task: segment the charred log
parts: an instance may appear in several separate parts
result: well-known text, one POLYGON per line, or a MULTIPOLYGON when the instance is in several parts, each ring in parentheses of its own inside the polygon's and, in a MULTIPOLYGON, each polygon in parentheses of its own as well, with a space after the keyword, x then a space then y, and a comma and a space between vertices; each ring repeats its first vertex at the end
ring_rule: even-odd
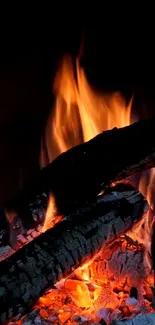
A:
POLYGON ((47 208, 50 192, 56 200, 57 212, 62 215, 67 214, 75 210, 74 209, 95 197, 101 190, 114 181, 123 179, 135 173, 155 166, 155 153, 154 132, 155 118, 134 123, 136 124, 119 129, 115 128, 112 130, 103 132, 91 140, 75 147, 62 154, 40 172, 37 179, 30 184, 26 186, 24 190, 15 198, 7 203, 1 217, 1 221, 7 215, 13 215, 21 222, 24 229, 29 229, 33 224, 37 224, 44 220, 47 208), (146 144, 146 133, 149 140, 146 144))
MULTIPOLYGON (((42 225, 37 223, 29 224, 29 228, 27 229, 23 227, 23 224, 20 218, 16 216, 15 218, 11 220, 7 223, 7 221, 4 216, 0 218, 1 221, 0 226, 1 226, 0 235, 0 261, 6 258, 12 254, 16 251, 21 247, 31 241, 42 233, 42 225)), ((127 190, 131 190, 134 188, 128 183, 119 183, 112 188, 107 189, 105 193, 110 195, 102 196, 102 210, 104 205, 104 212, 106 212, 106 206, 109 210, 109 206, 110 202, 113 204, 118 201, 118 192, 120 196, 125 198, 125 194, 127 190), (115 198, 114 195, 113 195, 117 190, 117 195, 115 198)), ((77 218, 86 218, 87 214, 93 209, 96 209, 98 206, 99 198, 95 198, 95 199, 88 202, 90 203, 76 209, 76 211, 69 214, 64 215, 64 219, 68 219, 77 218)), ((56 213, 53 217, 55 222, 57 218, 56 213)), ((51 218, 52 220, 52 215, 51 218)))
MULTIPOLYGON (((126 290, 128 291, 131 286, 140 286, 143 281, 144 284, 144 281, 150 273, 151 271, 149 267, 145 262, 144 255, 144 246, 135 241, 133 241, 130 237, 125 234, 123 235, 106 247, 106 249, 102 250, 88 268, 90 276, 96 283, 102 284, 102 280, 104 282, 106 276, 109 281, 113 283, 113 287, 117 290, 117 287, 122 290, 126 290)), ((76 269, 76 274, 78 277, 78 273, 76 269)))
POLYGON ((0 325, 8 319, 20 313, 24 313, 28 307, 29 307, 49 288, 62 278, 71 274, 75 268, 90 259, 102 248, 108 244, 119 235, 126 231, 142 218, 144 213, 147 209, 147 204, 143 196, 138 192, 132 189, 128 189, 122 193, 114 191, 106 195, 97 197, 95 202, 90 206, 84 209, 79 209, 80 213, 75 217, 64 220, 51 229, 41 235, 28 244, 24 246, 14 254, 7 259, 1 262, 0 275, 0 325))

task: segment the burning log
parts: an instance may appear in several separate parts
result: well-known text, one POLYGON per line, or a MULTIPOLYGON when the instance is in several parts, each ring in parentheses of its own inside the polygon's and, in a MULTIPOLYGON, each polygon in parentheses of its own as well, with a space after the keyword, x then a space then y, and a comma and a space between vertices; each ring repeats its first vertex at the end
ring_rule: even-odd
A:
MULTIPOLYGON (((100 253, 89 267, 89 273, 91 278, 95 280, 96 283, 102 284, 102 280, 104 282, 105 278, 109 280, 114 285, 112 286, 116 288, 128 289, 132 286, 140 286, 145 280, 151 271, 149 265, 145 264, 144 253, 144 246, 135 241, 133 241, 130 237, 125 234, 121 235, 118 239, 113 242, 100 253)), ((76 272, 77 275, 77 269, 76 272)))
POLYGON ((64 220, 51 229, 41 235, 28 244, 24 246, 14 254, 7 259, 1 262, 0 275, 0 324, 11 318, 19 313, 22 314, 49 288, 62 278, 70 275, 74 269, 91 259, 102 248, 108 244, 119 235, 132 227, 134 223, 138 222, 143 216, 147 209, 147 204, 143 196, 138 192, 133 189, 127 187, 123 192, 114 190, 112 193, 97 197, 95 201, 91 205, 77 211, 77 213, 74 217, 64 220))
POLYGON ((155 166, 155 153, 154 132, 155 118, 134 123, 135 124, 119 129, 115 128, 112 130, 103 132, 91 140, 75 147, 62 154, 40 172, 37 179, 25 187, 21 193, 15 198, 7 203, 1 215, 1 229, 0 233, 3 238, 3 242, 8 243, 8 224, 5 219, 7 218, 11 224, 13 218, 16 228, 19 223, 22 230, 35 227, 36 225, 44 222, 50 195, 53 196, 55 203, 55 214, 65 215, 70 213, 96 196, 112 182, 123 179, 135 173, 155 166), (145 135, 147 134, 149 140, 145 146, 146 139, 145 135))

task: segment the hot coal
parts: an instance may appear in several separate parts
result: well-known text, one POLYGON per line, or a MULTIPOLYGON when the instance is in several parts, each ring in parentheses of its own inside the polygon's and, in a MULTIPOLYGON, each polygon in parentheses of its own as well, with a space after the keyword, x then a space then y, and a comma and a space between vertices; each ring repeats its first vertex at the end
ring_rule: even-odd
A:
POLYGON ((1 262, 0 275, 0 322, 1 324, 10 318, 20 313, 24 313, 48 288, 53 286, 56 282, 72 273, 76 268, 92 258, 100 249, 104 247, 122 233, 128 230, 137 222, 142 219, 147 208, 147 204, 143 196, 132 188, 126 187, 123 192, 115 190, 103 196, 98 196, 92 204, 77 210, 77 214, 68 219, 64 220, 23 247, 7 259, 1 262))
MULTIPOLYGON (((97 322, 100 324, 104 323, 109 324, 113 320, 123 320, 132 318, 134 323, 135 314, 145 313, 146 314, 152 310, 149 302, 142 295, 139 289, 130 286, 130 280, 126 286, 126 289, 117 286, 117 293, 115 287, 121 275, 120 273, 112 277, 110 272, 104 273, 104 263, 110 262, 115 269, 116 260, 114 259, 109 261, 109 251, 113 254, 120 249, 120 252, 125 251, 127 256, 132 250, 134 254, 141 252, 141 259, 144 259, 144 247, 125 235, 124 234, 111 244, 104 248, 91 264, 75 270, 75 271, 71 276, 56 284, 57 289, 53 289, 46 293, 36 304, 34 311, 26 316, 22 322, 22 325, 30 324, 38 325, 43 322, 45 324, 51 323, 56 324, 58 323, 63 324, 67 322, 75 324, 86 324, 91 325, 97 322), (96 271, 93 273, 89 271, 92 269, 96 271), (98 262, 100 268, 96 268, 98 262)), ((128 275, 133 270, 132 265, 134 262, 134 258, 128 266, 128 275)), ((141 280, 140 275, 137 274, 137 286, 141 280)), ((143 284, 146 284, 145 278, 143 278, 143 284)), ((147 285, 149 289, 149 283, 147 285)), ((141 263, 142 268, 143 263, 141 263)))

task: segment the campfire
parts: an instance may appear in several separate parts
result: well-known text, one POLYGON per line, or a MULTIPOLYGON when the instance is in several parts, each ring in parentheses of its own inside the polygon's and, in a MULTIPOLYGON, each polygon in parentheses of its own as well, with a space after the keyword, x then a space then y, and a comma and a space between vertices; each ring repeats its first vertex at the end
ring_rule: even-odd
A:
POLYGON ((75 62, 70 55, 66 55, 59 66, 54 82, 55 104, 49 117, 41 145, 41 171, 37 178, 25 187, 18 196, 7 202, 1 214, 0 235, 0 324, 9 323, 20 325, 24 324, 63 324, 68 325, 87 324, 155 324, 154 256, 153 256, 155 236, 154 225, 154 205, 155 149, 154 136, 155 118, 136 122, 136 117, 132 115, 132 106, 133 98, 127 103, 120 93, 106 94, 97 91, 88 83, 84 70, 80 65, 80 55, 75 62), (150 141, 146 142, 146 134, 150 141))

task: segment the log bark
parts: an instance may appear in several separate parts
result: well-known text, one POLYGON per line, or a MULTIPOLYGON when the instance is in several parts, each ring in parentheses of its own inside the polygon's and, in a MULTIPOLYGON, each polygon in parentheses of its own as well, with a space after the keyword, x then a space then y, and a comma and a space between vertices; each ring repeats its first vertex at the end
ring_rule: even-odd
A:
POLYGON ((155 323, 155 314, 154 312, 152 313, 142 315, 138 315, 138 316, 131 318, 133 319, 123 320, 115 320, 117 321, 113 320, 110 324, 111 325, 154 325, 155 323))
MULTIPOLYGON (((5 227, 1 226, 0 235, 7 229, 8 223, 5 217, 14 214, 16 222, 21 224, 21 228, 27 229, 35 227, 36 225, 44 222, 50 194, 54 197, 56 204, 56 209, 58 214, 65 215, 72 212, 79 206, 92 199, 103 189, 112 182, 123 179, 135 173, 155 166, 155 147, 154 136, 155 118, 144 120, 123 128, 106 131, 100 134, 91 140, 75 147, 62 154, 58 157, 50 164, 41 171, 37 178, 25 187, 18 196, 9 201, 5 204, 5 208, 1 212, 0 218, 5 227), (148 140, 146 142, 146 134, 148 140)), ((3 240, 8 240, 8 231, 6 231, 3 240)))
POLYGON ((91 205, 77 211, 77 215, 72 218, 64 220, 51 229, 41 235, 28 244, 24 246, 14 254, 7 259, 1 262, 0 275, 0 324, 19 313, 23 313, 49 288, 62 278, 70 275, 78 266, 92 258, 102 248, 108 244, 119 235, 132 227, 134 223, 138 222, 142 218, 144 213, 149 208, 143 196, 138 192, 132 189, 128 189, 124 192, 118 191, 114 191, 106 195, 97 197, 95 201, 91 205))

